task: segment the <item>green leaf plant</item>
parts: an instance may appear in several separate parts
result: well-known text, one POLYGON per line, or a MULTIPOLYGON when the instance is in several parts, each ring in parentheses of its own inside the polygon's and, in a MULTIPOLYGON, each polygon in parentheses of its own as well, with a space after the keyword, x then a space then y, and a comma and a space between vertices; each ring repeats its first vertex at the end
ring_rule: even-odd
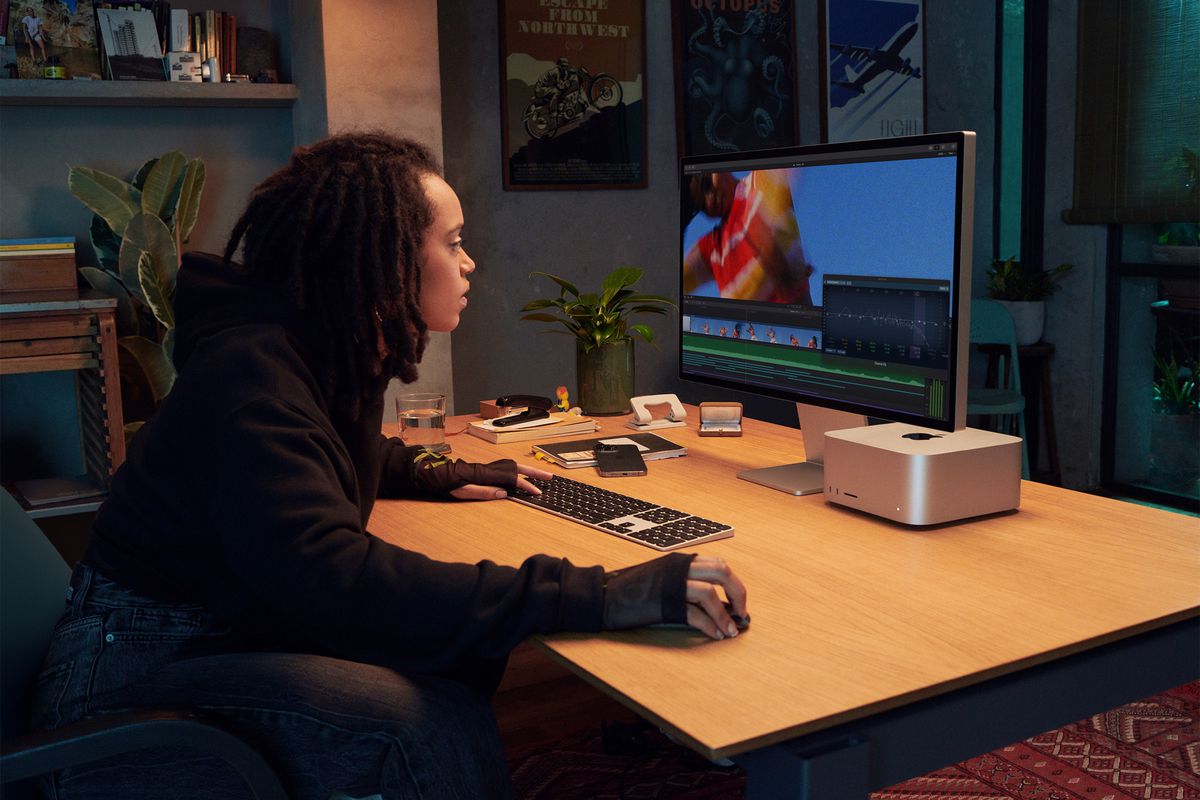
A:
POLYGON ((1188 366, 1179 364, 1173 355, 1169 359, 1155 354, 1154 359, 1156 376, 1153 385, 1153 412, 1172 415, 1200 414, 1200 389, 1195 372, 1188 366))
POLYGON ((992 299, 1008 301, 1041 301, 1048 298, 1061 288, 1057 282, 1074 268, 1073 264, 1063 263, 1050 270, 1031 264, 1022 264, 1014 255, 1004 260, 994 260, 987 272, 988 281, 987 296, 992 299))
POLYGON ((171 360, 175 323, 173 302, 183 243, 188 241, 197 219, 205 178, 205 165, 200 158, 189 159, 176 150, 145 162, 130 182, 90 167, 72 166, 67 181, 71 193, 94 214, 89 232, 99 265, 80 267, 80 272, 91 287, 116 298, 123 385, 128 435, 143 423, 134 416, 152 413, 171 390, 177 373, 171 360))
POLYGON ((583 293, 571 282, 546 272, 532 272, 529 277, 538 276, 548 278, 559 286, 558 297, 535 299, 521 308, 521 320, 561 324, 566 330, 549 330, 545 332, 564 333, 578 338, 585 354, 606 344, 630 340, 635 333, 649 343, 653 343, 655 333, 645 324, 630 324, 629 317, 634 314, 667 314, 667 309, 676 305, 665 296, 637 293, 631 288, 642 278, 644 271, 636 266, 617 267, 604 278, 599 293, 583 293))

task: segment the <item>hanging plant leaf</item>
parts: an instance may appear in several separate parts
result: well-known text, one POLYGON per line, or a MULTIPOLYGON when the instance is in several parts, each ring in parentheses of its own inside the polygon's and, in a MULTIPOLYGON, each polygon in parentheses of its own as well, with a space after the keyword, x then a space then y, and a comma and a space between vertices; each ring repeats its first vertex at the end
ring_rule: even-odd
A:
POLYGON ((144 296, 156 320, 169 331, 175 327, 172 304, 161 283, 159 273, 155 266, 154 260, 151 254, 144 252, 139 256, 138 270, 139 282, 144 296))
POLYGON ((181 242, 189 241, 192 230, 197 220, 202 192, 206 178, 206 170, 204 162, 198 158, 192 158, 188 165, 181 185, 178 203, 175 214, 175 226, 181 242))
POLYGON ((104 219, 97 215, 93 215, 90 228, 90 235, 92 243, 101 267, 114 273, 119 270, 118 259, 121 239, 112 232, 104 219))
POLYGON ((136 363, 140 366, 156 402, 160 402, 170 391, 176 378, 176 371, 163 349, 158 343, 139 336, 121 337, 117 344, 133 357, 136 363))
POLYGON ((101 217, 117 237, 122 237, 131 218, 139 212, 141 203, 141 193, 132 185, 120 179, 101 171, 85 167, 72 167, 69 173, 68 186, 73 195, 92 211, 101 217))
POLYGON ((141 257, 143 253, 150 255, 158 295, 167 299, 173 297, 178 267, 178 257, 173 234, 161 220, 151 214, 139 213, 129 222, 119 255, 120 276, 132 293, 144 302, 151 304, 141 278, 141 257))
POLYGON ((537 271, 530 273, 530 277, 536 275, 540 275, 548 278, 560 285, 565 290, 575 296, 579 296, 579 291, 574 285, 567 281, 554 275, 544 272, 537 271))
POLYGON ((147 175, 142 190, 141 209, 144 213, 151 214, 165 221, 173 217, 178 200, 180 189, 187 167, 187 159, 179 151, 172 151, 159 157, 147 175))
POLYGON ((160 158, 154 157, 145 162, 137 171, 132 180, 132 184, 140 190, 144 187, 145 182, 148 175, 160 158))

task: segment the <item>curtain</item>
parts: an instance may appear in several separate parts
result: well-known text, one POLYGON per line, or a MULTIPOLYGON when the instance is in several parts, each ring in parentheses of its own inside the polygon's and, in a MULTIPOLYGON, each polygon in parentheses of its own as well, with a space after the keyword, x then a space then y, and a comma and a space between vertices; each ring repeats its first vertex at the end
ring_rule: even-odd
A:
POLYGON ((1133 224, 1200 220, 1200 189, 1197 185, 1195 159, 1200 156, 1200 2, 1196 0, 1079 0, 1076 140, 1073 207, 1063 212, 1064 222, 1094 224, 1133 224))

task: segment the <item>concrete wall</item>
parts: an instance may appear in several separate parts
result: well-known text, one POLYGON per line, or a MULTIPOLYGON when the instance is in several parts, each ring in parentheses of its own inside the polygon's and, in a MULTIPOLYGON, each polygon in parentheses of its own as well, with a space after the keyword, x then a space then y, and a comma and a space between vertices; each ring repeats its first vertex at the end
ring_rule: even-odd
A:
POLYGON ((1098 225, 1068 225, 1062 222, 1061 212, 1071 207, 1073 193, 1077 60, 1077 0, 1056 0, 1050 3, 1047 102, 1047 160, 1043 263, 1050 267, 1067 261, 1076 267, 1061 283, 1061 291, 1048 301, 1044 339, 1055 344, 1056 352, 1052 364, 1052 378, 1063 486, 1079 489, 1096 488, 1100 481, 1102 378, 1104 357, 1106 228, 1098 225))
MULTIPOLYGON (((323 3, 321 48, 325 75, 314 79, 314 84, 324 83, 324 101, 328 134, 360 130, 380 130, 414 139, 428 145, 440 160, 442 156, 442 113, 436 0, 407 0, 397 3, 381 3, 374 0, 341 0, 323 3)), ((432 334, 416 383, 403 387, 395 379, 389 388, 385 419, 394 420, 393 397, 402 390, 446 393, 449 406, 453 408, 454 388, 451 372, 451 346, 449 334, 432 334)))
MULTIPOLYGON (((506 192, 502 189, 498 17, 494 5, 461 0, 441 0, 439 7, 443 92, 457 100, 444 108, 444 126, 447 177, 463 199, 469 249, 478 263, 470 306, 454 339, 454 374, 459 412, 474 410, 476 400, 514 391, 552 394, 558 383, 574 387, 574 349, 570 337, 537 333, 546 326, 518 321, 518 309, 528 300, 552 293, 549 285, 529 280, 529 271, 543 270, 567 276, 586 286, 595 286, 612 267, 631 263, 647 270, 642 289, 671 296, 677 293, 678 270, 675 111, 675 84, 669 3, 647 2, 648 187, 637 190, 506 192)), ((977 286, 992 254, 994 15, 947 0, 928 0, 926 6, 927 130, 971 129, 979 132, 974 247, 977 286)), ((686 400, 739 399, 753 415, 795 425, 794 407, 788 403, 681 382, 677 377, 678 315, 649 319, 658 335, 658 348, 637 343, 637 393, 677 392, 686 400)), ((820 137, 818 2, 797 3, 797 67, 801 143, 816 143, 820 137)))

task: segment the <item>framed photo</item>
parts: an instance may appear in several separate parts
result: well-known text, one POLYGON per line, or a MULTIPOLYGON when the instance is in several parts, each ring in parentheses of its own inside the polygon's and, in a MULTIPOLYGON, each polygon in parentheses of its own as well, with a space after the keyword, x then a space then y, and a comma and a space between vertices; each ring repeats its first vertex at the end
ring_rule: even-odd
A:
MULTIPOLYGON (((45 67, 61 67, 64 78, 101 78, 101 70, 92 0, 0 0, 8 10, 4 28, 0 30, 0 44, 13 46, 18 79, 44 78, 45 67)), ((10 62, 6 58, 0 68, 10 62)))
POLYGON ((701 155, 731 151, 753 150, 799 144, 796 99, 795 0, 758 0, 735 3, 697 2, 693 0, 673 0, 673 31, 676 69, 676 106, 680 156, 701 155))
POLYGON ((923 0, 822 0, 821 12, 823 80, 822 85, 822 137, 828 142, 881 138, 925 133, 925 97, 923 0))
POLYGON ((504 186, 506 190, 640 188, 646 187, 645 30, 645 0, 598 3, 549 3, 544 0, 500 0, 502 104, 501 113, 504 186))

